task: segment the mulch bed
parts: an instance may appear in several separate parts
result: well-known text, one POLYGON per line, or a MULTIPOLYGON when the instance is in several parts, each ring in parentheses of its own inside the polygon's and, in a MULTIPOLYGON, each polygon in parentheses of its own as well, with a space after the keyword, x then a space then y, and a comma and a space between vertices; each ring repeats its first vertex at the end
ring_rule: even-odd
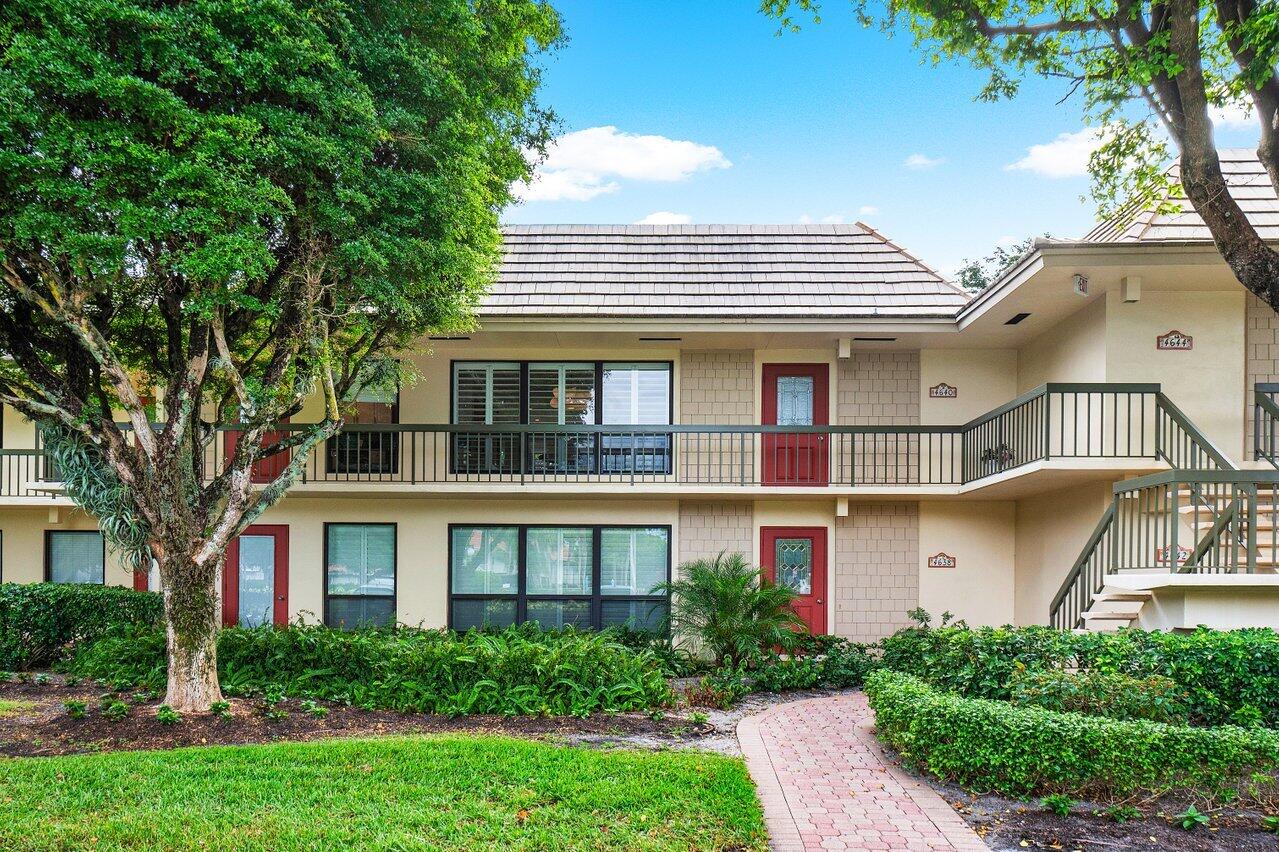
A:
POLYGON ((1258 828, 1262 813, 1228 808, 1210 809, 1202 801, 1165 797, 1151 803, 1137 803, 1144 816, 1121 824, 1106 816, 1104 804, 1080 803, 1065 818, 1047 810, 1037 801, 1024 802, 991 795, 973 796, 952 785, 924 779, 946 799, 991 848, 998 850, 1044 849, 1089 852, 1106 852, 1113 850, 1166 850, 1172 852, 1199 852, 1203 850, 1233 850, 1237 852, 1273 852, 1279 848, 1279 838, 1258 828), (1182 812, 1192 803, 1211 818, 1211 823, 1189 831, 1181 828, 1171 815, 1182 812))
POLYGON ((561 717, 443 716, 363 710, 329 702, 316 702, 330 712, 318 717, 304 711, 299 700, 286 699, 275 706, 288 714, 275 720, 265 716, 267 706, 260 700, 228 699, 232 707, 228 718, 188 715, 173 725, 163 725, 154 717, 160 699, 123 693, 117 697, 129 705, 128 716, 116 721, 102 716, 99 704, 102 689, 84 685, 69 686, 59 682, 43 684, 13 682, 0 684, 0 699, 34 703, 33 707, 0 718, 0 756, 17 757, 170 748, 189 746, 311 740, 333 736, 368 736, 458 732, 496 734, 608 744, 636 739, 655 744, 687 745, 716 732, 711 724, 696 724, 675 713, 653 717, 634 713, 596 714, 586 718, 561 717), (87 714, 79 720, 68 715, 63 703, 71 699, 87 702, 87 714))

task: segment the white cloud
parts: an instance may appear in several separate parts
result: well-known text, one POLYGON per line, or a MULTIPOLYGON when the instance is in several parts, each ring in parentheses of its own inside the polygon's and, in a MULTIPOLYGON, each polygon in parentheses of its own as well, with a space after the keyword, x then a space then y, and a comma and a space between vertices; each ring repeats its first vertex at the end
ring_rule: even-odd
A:
POLYGON ((1104 130, 1100 128, 1085 128, 1073 133, 1062 133, 1050 142, 1030 146, 1023 158, 1004 167, 1010 171, 1028 171, 1051 178, 1062 178, 1086 175, 1089 157, 1105 141, 1104 130))
POLYGON ((1236 102, 1221 106, 1214 106, 1209 108, 1210 119, 1220 128, 1231 130, 1243 130, 1254 129, 1258 127, 1252 109, 1248 104, 1241 102, 1236 102))
POLYGON ((858 210, 858 214, 862 216, 877 216, 880 212, 878 207, 871 205, 863 205, 858 210))
POLYGON ((916 170, 930 169, 944 163, 945 159, 941 157, 935 158, 931 158, 921 153, 915 153, 906 158, 904 165, 908 168, 916 170))
POLYGON ((728 168, 732 164, 717 147, 655 135, 643 135, 623 132, 614 126, 601 126, 568 133, 555 140, 548 149, 547 158, 538 166, 530 184, 515 186, 515 194, 523 201, 586 200, 619 190, 618 180, 665 182, 682 181, 703 170, 728 168))
POLYGON ((1010 235, 1002 235, 996 241, 996 246, 1009 249, 1021 241, 1017 237, 1010 235))
POLYGON ((671 225, 690 224, 693 218, 688 214, 665 211, 656 211, 636 221, 635 224, 644 225, 671 225))
POLYGON ((823 217, 820 221, 824 224, 845 224, 845 217, 841 214, 831 214, 823 217))

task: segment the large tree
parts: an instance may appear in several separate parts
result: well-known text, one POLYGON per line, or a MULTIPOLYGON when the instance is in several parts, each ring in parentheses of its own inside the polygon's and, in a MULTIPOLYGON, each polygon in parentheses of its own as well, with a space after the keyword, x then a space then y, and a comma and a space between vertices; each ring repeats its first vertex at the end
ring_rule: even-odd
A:
POLYGON ((396 357, 428 330, 463 327, 494 269, 500 246, 498 214, 546 141, 551 115, 537 104, 538 56, 559 41, 559 17, 536 0, 8 0, 0 11, 0 398, 35 422, 75 501, 98 517, 104 533, 139 571, 157 562, 168 632, 168 703, 181 711, 201 710, 221 697, 216 668, 217 598, 223 553, 230 540, 283 495, 313 449, 340 429, 343 396, 396 370, 396 357), (264 486, 253 483, 254 461, 281 452, 293 454, 286 471, 264 486), (315 393, 324 399, 321 422, 274 431, 315 393), (236 422, 235 448, 222 459, 217 423, 236 422))
MULTIPOLYGON (((1170 188, 1166 168, 1169 139, 1179 154, 1180 187, 1208 228, 1223 259, 1245 287, 1279 311, 1279 252, 1264 242, 1228 190, 1217 153, 1210 111, 1215 107, 1251 107, 1261 131, 1257 155, 1279 193, 1279 5, 1255 0, 1050 0, 885 0, 882 8, 871 9, 870 0, 852 0, 862 22, 907 31, 930 60, 964 59, 990 76, 979 97, 990 100, 1015 96, 1027 74, 1062 80, 1067 92, 1082 91, 1085 115, 1097 127, 1102 144, 1089 161, 1095 193, 1105 212, 1112 212, 1126 199, 1162 198, 1170 188)), ((788 28, 798 27, 800 14, 816 14, 819 0, 762 0, 761 7, 788 28)))

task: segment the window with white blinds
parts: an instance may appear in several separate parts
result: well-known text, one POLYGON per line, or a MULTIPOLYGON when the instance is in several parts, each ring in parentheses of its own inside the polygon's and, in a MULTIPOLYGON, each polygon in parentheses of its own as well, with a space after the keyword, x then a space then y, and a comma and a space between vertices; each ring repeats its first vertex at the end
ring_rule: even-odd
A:
POLYGON ((528 424, 547 424, 558 425, 595 423, 595 367, 593 363, 541 364, 530 364, 528 371, 528 424))
POLYGON ((104 570, 105 556, 103 535, 98 531, 60 531, 48 530, 46 534, 46 575, 49 582, 60 583, 102 584, 104 580, 104 570))
POLYGON ((608 425, 664 425, 670 423, 671 395, 671 373, 669 365, 652 363, 605 363, 603 367, 602 392, 602 423, 608 425))
POLYGON ((454 422, 460 424, 520 424, 521 372, 520 363, 504 362, 469 362, 454 364, 454 388, 453 411, 454 422))

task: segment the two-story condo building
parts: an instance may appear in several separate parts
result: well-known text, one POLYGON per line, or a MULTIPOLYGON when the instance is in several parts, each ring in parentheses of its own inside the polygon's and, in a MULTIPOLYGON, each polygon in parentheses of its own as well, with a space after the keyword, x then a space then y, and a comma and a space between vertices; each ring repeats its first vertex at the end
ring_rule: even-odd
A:
MULTIPOLYGON (((1062 627, 1279 625, 1275 495, 1279 375, 1279 316, 1242 289, 1216 252, 1201 221, 1188 208, 1177 215, 1142 213, 1101 225, 1080 241, 1041 241, 988 289, 972 297, 869 226, 528 226, 507 228, 505 260, 472 334, 426 339, 412 358, 420 378, 410 386, 353 400, 346 430, 306 460, 306 478, 229 549, 223 587, 226 623, 309 618, 336 624, 390 621, 458 628, 532 620, 548 625, 652 624, 661 608, 651 588, 691 560, 737 550, 798 591, 800 611, 812 629, 869 641, 898 628, 914 606, 984 624, 1054 623, 1062 627)), ((136 583, 105 548, 94 521, 71 505, 39 452, 32 424, 5 410, 0 458, 0 540, 3 580, 136 583)), ((1279 237, 1279 203, 1258 164, 1246 153, 1226 152, 1234 189, 1271 238, 1279 237)))

